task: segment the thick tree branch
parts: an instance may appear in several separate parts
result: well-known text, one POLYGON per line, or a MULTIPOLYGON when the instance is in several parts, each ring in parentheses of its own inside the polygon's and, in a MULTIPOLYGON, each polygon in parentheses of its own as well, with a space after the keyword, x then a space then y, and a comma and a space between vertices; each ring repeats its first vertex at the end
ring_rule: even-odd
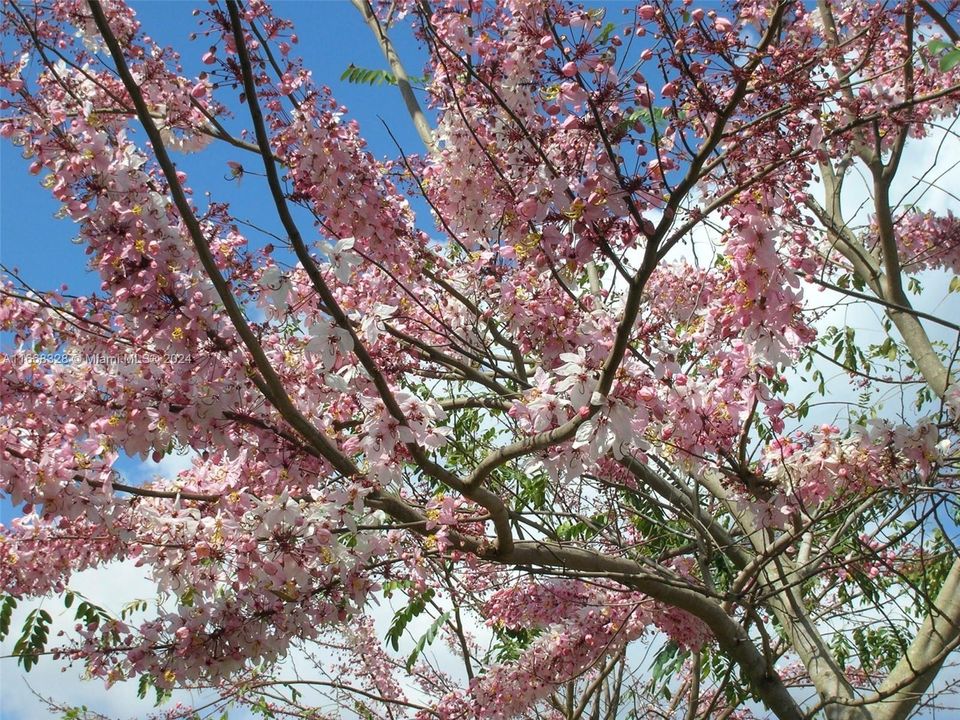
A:
POLYGON ((429 152, 434 148, 433 134, 430 124, 415 95, 407 73, 385 29, 380 22, 368 0, 351 0, 352 4, 360 13, 376 39, 381 50, 390 67, 391 72, 395 78, 408 113, 421 140, 429 152))
POLYGON ((936 677, 950 653, 960 645, 960 557, 953 562, 945 581, 933 602, 933 606, 921 625, 907 651, 880 686, 878 693, 878 702, 873 710, 873 720, 906 720, 936 677))
MULTIPOLYGON (((139 119, 152 143, 155 156, 169 187, 176 208, 197 252, 205 272, 214 286, 227 314, 252 358, 256 368, 262 377, 264 394, 277 409, 308 442, 316 447, 337 470, 349 477, 357 474, 357 468, 332 442, 318 431, 293 404, 286 392, 282 382, 271 365, 225 280, 210 249, 209 244, 185 194, 172 161, 138 84, 131 74, 123 52, 98 1, 90 0, 89 5, 95 23, 108 48, 124 86, 131 98, 139 119)), ((266 160, 271 156, 268 147, 266 160)))

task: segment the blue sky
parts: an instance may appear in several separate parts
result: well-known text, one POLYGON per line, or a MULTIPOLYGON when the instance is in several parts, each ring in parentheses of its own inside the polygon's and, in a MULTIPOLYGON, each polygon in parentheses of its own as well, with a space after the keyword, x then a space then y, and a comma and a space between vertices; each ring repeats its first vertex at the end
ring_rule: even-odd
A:
MULTIPOLYGON (((385 119, 407 153, 422 150, 396 89, 386 85, 372 87, 351 84, 338 78, 350 63, 369 68, 387 67, 372 35, 350 2, 343 0, 329 1, 281 0, 274 5, 280 14, 295 21, 301 41, 292 52, 299 53, 319 84, 329 85, 338 101, 347 106, 350 117, 358 120, 372 152, 378 156, 397 154, 394 145, 379 118, 385 119)), ((4 264, 21 268, 26 278, 40 287, 52 287, 66 281, 76 292, 95 289, 99 283, 85 271, 83 248, 69 243, 72 232, 68 224, 52 218, 59 206, 39 184, 40 178, 26 174, 27 161, 20 157, 18 149, 6 142, 0 145, 0 255, 4 264)), ((198 3, 165 0, 131 2, 148 33, 159 43, 181 49, 186 74, 195 74, 207 68, 199 62, 208 45, 202 38, 192 43, 187 39, 197 26, 191 11, 198 3)), ((190 175, 190 183, 198 197, 204 189, 215 190, 217 199, 237 199, 224 196, 226 161, 232 159, 251 164, 252 156, 237 150, 226 149, 189 156, 178 155, 176 160, 190 175)), ((410 58, 408 71, 414 75, 422 74, 416 46, 409 34, 395 32, 395 41, 402 56, 410 58)), ((257 178, 244 178, 242 190, 246 192, 257 178)), ((269 211, 259 218, 276 224, 269 211)), ((240 114, 229 126, 239 126, 244 117, 240 114)))

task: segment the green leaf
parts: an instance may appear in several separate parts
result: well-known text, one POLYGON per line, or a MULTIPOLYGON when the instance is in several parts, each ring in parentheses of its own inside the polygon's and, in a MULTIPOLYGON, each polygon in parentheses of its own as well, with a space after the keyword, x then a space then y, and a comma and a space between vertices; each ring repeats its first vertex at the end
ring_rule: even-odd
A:
POLYGON ((657 694, 663 693, 689 656, 689 651, 682 650, 675 642, 670 641, 657 653, 650 671, 651 677, 649 687, 657 694))
POLYGON ((413 586, 413 582, 409 580, 388 580, 382 583, 382 589, 384 596, 388 598, 392 597, 394 591, 401 589, 407 589, 413 586))
POLYGON ((30 671, 34 665, 38 662, 40 654, 44 652, 49 633, 49 625, 53 620, 47 611, 40 609, 35 609, 28 614, 21 629, 21 635, 14 646, 12 654, 17 657, 17 661, 26 671, 30 671))
POLYGON ((145 612, 148 607, 148 601, 139 599, 138 600, 134 600, 122 607, 120 615, 121 619, 126 620, 128 616, 130 616, 137 612, 145 612))
MULTIPOLYGON (((380 85, 384 84, 397 85, 397 79, 393 74, 385 70, 365 68, 350 63, 341 75, 340 80, 353 84, 380 85)), ((423 77, 410 77, 409 80, 413 85, 424 85, 427 79, 423 77)))
POLYGON ((927 43, 927 50, 932 54, 938 55, 943 52, 943 51, 954 47, 953 44, 942 39, 936 38, 927 43))
POLYGON ((249 708, 254 712, 260 715, 264 718, 270 719, 275 718, 275 715, 267 703, 266 698, 261 697, 249 708))
POLYGON ((597 533, 582 521, 574 522, 567 521, 558 525, 556 529, 557 536, 561 539, 567 541, 578 539, 587 539, 597 533))
POLYGON ((5 639, 9 633, 11 616, 13 611, 17 604, 16 600, 13 596, 5 595, 0 602, 0 640, 5 639))
POLYGON ((960 64, 960 48, 951 51, 942 56, 940 60, 940 67, 941 71, 946 72, 951 70, 959 64, 960 64))
POLYGON ((84 600, 79 603, 75 615, 75 619, 84 623, 91 629, 96 629, 102 621, 108 621, 112 620, 110 614, 102 608, 84 600))
POLYGON ((399 651, 399 642, 407 626, 414 618, 418 616, 424 611, 426 603, 432 600, 435 593, 433 589, 428 589, 423 593, 412 599, 410 603, 396 612, 390 627, 387 632, 386 637, 395 651, 399 651))
POLYGON ((173 695, 171 691, 157 686, 153 677, 149 674, 145 674, 140 676, 138 683, 138 687, 137 694, 141 699, 145 699, 150 689, 154 689, 155 697, 154 703, 157 708, 173 695))
POLYGON ((432 644, 439 630, 450 616, 451 612, 448 611, 441 614, 431 625, 422 637, 418 641, 414 649, 406 662, 406 668, 409 673, 417 659, 427 645, 432 644))
POLYGON ((514 629, 502 627, 494 627, 494 632, 497 640, 485 657, 485 662, 489 662, 491 658, 498 663, 516 661, 542 631, 538 629, 526 629, 522 628, 514 629))
POLYGON ((523 501, 530 504, 535 509, 540 509, 544 507, 546 503, 548 485, 548 477, 546 473, 525 474, 519 475, 519 484, 520 488, 517 496, 523 501))
POLYGON ((596 44, 600 44, 604 43, 608 40, 615 29, 616 25, 612 22, 607 22, 603 27, 600 32, 596 39, 596 44))

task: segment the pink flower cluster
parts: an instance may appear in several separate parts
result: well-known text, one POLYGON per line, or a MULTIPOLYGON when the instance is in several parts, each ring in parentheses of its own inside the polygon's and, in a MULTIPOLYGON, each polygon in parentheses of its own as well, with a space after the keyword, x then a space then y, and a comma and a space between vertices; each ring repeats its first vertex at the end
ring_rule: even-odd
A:
POLYGON ((485 611, 489 624, 507 628, 538 629, 542 630, 517 661, 493 667, 481 677, 474 679, 466 691, 453 693, 442 699, 435 710, 445 719, 487 717, 502 720, 516 716, 546 697, 558 686, 597 670, 598 662, 640 636, 654 624, 684 647, 700 648, 711 636, 701 622, 684 612, 664 608, 643 595, 620 588, 607 589, 575 581, 558 581, 542 583, 527 583, 498 592, 488 602, 485 611))

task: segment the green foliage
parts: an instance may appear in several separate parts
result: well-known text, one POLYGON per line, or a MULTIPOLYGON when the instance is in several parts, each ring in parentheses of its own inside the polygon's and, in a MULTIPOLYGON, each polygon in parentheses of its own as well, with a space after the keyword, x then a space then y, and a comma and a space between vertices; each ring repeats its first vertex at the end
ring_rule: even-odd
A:
POLYGON ((146 612, 148 608, 148 602, 145 600, 135 600, 123 606, 120 615, 121 619, 125 620, 130 616, 137 612, 146 612))
POLYGON ((250 710, 254 713, 268 720, 271 720, 276 717, 275 713, 272 711, 265 698, 261 697, 255 703, 250 706, 250 710))
POLYGON ((0 600, 0 640, 4 639, 8 636, 10 628, 10 624, 12 613, 18 603, 13 596, 5 595, 0 600))
POLYGON ((539 629, 528 629, 524 628, 514 629, 500 627, 494 629, 495 640, 485 658, 485 662, 493 661, 499 664, 516 661, 540 633, 539 629))
POLYGON ((598 513, 590 518, 584 518, 575 522, 564 522, 557 526, 556 531, 557 536, 562 540, 566 541, 577 540, 588 540, 599 534, 603 527, 609 523, 606 515, 602 513, 598 513))
POLYGON ((859 656, 861 667, 870 669, 881 668, 888 671, 892 669, 906 651, 908 643, 895 626, 884 626, 879 628, 855 628, 852 634, 852 640, 859 656))
POLYGON ((298 703, 302 693, 298 690, 293 685, 285 682, 282 686, 287 689, 290 693, 291 699, 291 703, 296 704, 298 703))
POLYGON ((955 49, 945 54, 941 59, 940 64, 941 70, 945 72, 951 70, 959 64, 960 64, 960 49, 955 49))
POLYGON ((854 328, 848 326, 840 330, 834 327, 828 328, 824 335, 824 343, 833 346, 833 359, 847 370, 854 372, 861 370, 870 370, 870 362, 858 345, 854 328))
POLYGON ((616 28, 616 25, 612 22, 606 22, 593 42, 598 45, 607 42, 616 28))
POLYGON ((927 49, 931 54, 938 55, 946 50, 954 47, 953 44, 945 40, 937 38, 930 40, 927 44, 927 49))
POLYGON ((49 627, 52 622, 50 614, 45 610, 38 608, 31 611, 27 616, 22 627, 21 635, 14 646, 12 654, 17 657, 17 661, 26 671, 30 671, 37 663, 40 655, 44 652, 49 634, 49 627))
MULTIPOLYGON (((75 615, 75 619, 82 622, 87 625, 88 629, 92 630, 98 628, 101 622, 110 622, 113 618, 102 608, 93 604, 86 600, 82 600, 78 606, 75 615)), ((75 595, 75 593, 68 593, 68 595, 75 595)))
POLYGON ((904 654, 909 643, 901 629, 891 626, 883 626, 878 628, 862 627, 856 628, 851 632, 837 632, 830 641, 834 657, 841 666, 846 666, 855 655, 860 667, 869 670, 883 670, 890 671, 904 654))
POLYGON ((839 666, 844 667, 848 665, 853 652, 854 648, 848 637, 847 633, 843 632, 837 632, 833 637, 830 644, 833 656, 839 666))
POLYGON ((424 611, 426 604, 432 600, 435 594, 434 589, 429 589, 413 598, 410 603, 395 613, 390 627, 387 632, 386 637, 395 651, 399 651, 399 642, 410 622, 424 611))
POLYGON ((649 687, 654 696, 658 695, 669 701, 672 696, 669 686, 670 681, 676 676, 689 656, 689 651, 683 650, 675 642, 670 641, 659 650, 651 666, 649 687))
POLYGON ((939 57, 939 67, 942 72, 947 72, 951 70, 960 63, 960 49, 951 43, 941 39, 934 39, 927 43, 927 50, 933 55, 939 57))
MULTIPOLYGON (((794 415, 796 418, 802 420, 808 416, 810 409, 810 400, 813 396, 815 394, 811 392, 804 397, 801 401, 794 406, 794 415)), ((820 381, 822 384, 822 373, 818 373, 820 376, 820 381)), ((815 376, 813 380, 818 380, 815 376)))
POLYGON ((414 649, 406 661, 406 666, 407 672, 411 670, 417 659, 427 645, 432 644, 438 634, 439 630, 450 616, 452 612, 448 611, 443 613, 437 618, 433 622, 424 635, 419 638, 414 649))
POLYGON ((440 450, 440 454, 452 472, 467 473, 474 468, 481 458, 492 449, 498 430, 494 427, 484 426, 484 419, 487 411, 482 411, 477 408, 461 408, 452 413, 450 421, 452 431, 448 442, 440 450))
POLYGON ((168 700, 172 694, 170 690, 162 688, 156 685, 154 678, 148 674, 139 676, 137 694, 139 698, 144 699, 152 689, 154 693, 154 705, 159 706, 168 700))
POLYGON ((546 473, 518 473, 518 493, 517 491, 518 504, 526 505, 536 510, 542 509, 546 507, 549 487, 549 479, 546 473))
POLYGON ((625 115, 622 124, 625 128, 632 126, 638 122, 655 127, 658 131, 662 131, 670 121, 666 116, 666 109, 659 107, 653 107, 651 108, 637 108, 625 115))
POLYGON ((722 652, 717 652, 716 647, 712 649, 708 646, 701 650, 701 673, 703 678, 712 677, 722 684, 725 701, 731 706, 735 706, 741 703, 748 693, 743 689, 750 685, 744 682, 741 687, 735 680, 734 672, 736 668, 734 661, 722 652), (724 682, 725 678, 735 681, 729 682, 724 682))
POLYGON ((871 353, 877 357, 884 358, 891 361, 896 361, 899 356, 899 348, 896 342, 891 337, 887 337, 881 345, 873 345, 870 347, 871 353))
POLYGON ((82 706, 71 707, 63 710, 62 720, 83 720, 88 717, 88 708, 84 705, 82 706))
MULTIPOLYGON (((12 654, 25 671, 30 671, 37 663, 41 654, 45 652, 52 618, 48 611, 38 607, 28 613, 21 628, 19 637, 13 647, 12 654)), ((90 629, 95 629, 103 622, 112 620, 109 614, 101 608, 83 599, 76 608, 75 619, 84 623, 90 629)), ((6 638, 10 631, 10 623, 13 611, 17 604, 16 599, 6 594, 0 601, 0 640, 6 638)), ((69 589, 64 596, 64 605, 66 609, 71 609, 79 595, 69 589)), ((118 634, 114 631, 108 636, 114 641, 118 640, 118 634)))
MULTIPOLYGON (((373 86, 386 84, 393 85, 397 85, 397 80, 396 76, 386 70, 365 68, 350 63, 340 77, 340 80, 355 84, 362 84, 373 86)), ((409 80, 413 85, 424 85, 426 82, 426 78, 418 77, 410 77, 409 80)))
POLYGON ((359 700, 354 700, 354 704, 353 709, 361 720, 376 720, 376 717, 367 705, 359 700))
POLYGON ((866 283, 863 278, 855 274, 843 274, 838 277, 837 282, 837 286, 843 289, 847 289, 852 287, 858 291, 864 291, 866 287, 866 283))
MULTIPOLYGON (((812 352, 807 352, 805 360, 804 369, 807 372, 811 372, 811 381, 817 384, 816 394, 823 396, 825 395, 825 377, 821 370, 817 369, 814 365, 816 354, 812 352)), ((813 392, 804 399, 803 403, 808 404, 809 400, 813 392)), ((799 419, 805 417, 806 412, 803 416, 798 415, 799 419)), ((801 378, 806 382, 806 377, 801 378)))
POLYGON ((350 63, 339 79, 355 84, 380 85, 385 83, 395 85, 397 79, 390 73, 381 69, 373 69, 363 68, 351 63, 350 63))
POLYGON ((644 545, 644 551, 647 556, 657 557, 678 547, 685 542, 680 524, 675 520, 671 520, 664 512, 663 507, 652 498, 641 492, 622 490, 621 495, 625 503, 633 511, 629 515, 629 521, 646 539, 644 545), (670 532, 672 528, 677 528, 677 532, 670 532))
POLYGON ((915 568, 904 573, 905 577, 919 587, 920 591, 918 599, 918 604, 921 611, 927 614, 931 609, 930 599, 935 598, 945 582, 955 558, 955 554, 953 542, 945 536, 940 527, 932 530, 932 537, 925 549, 923 561, 917 563, 915 568))
POLYGON ((409 580, 387 580, 382 583, 382 591, 385 597, 391 598, 394 592, 398 590, 405 590, 410 588, 413 586, 413 582, 409 580))

